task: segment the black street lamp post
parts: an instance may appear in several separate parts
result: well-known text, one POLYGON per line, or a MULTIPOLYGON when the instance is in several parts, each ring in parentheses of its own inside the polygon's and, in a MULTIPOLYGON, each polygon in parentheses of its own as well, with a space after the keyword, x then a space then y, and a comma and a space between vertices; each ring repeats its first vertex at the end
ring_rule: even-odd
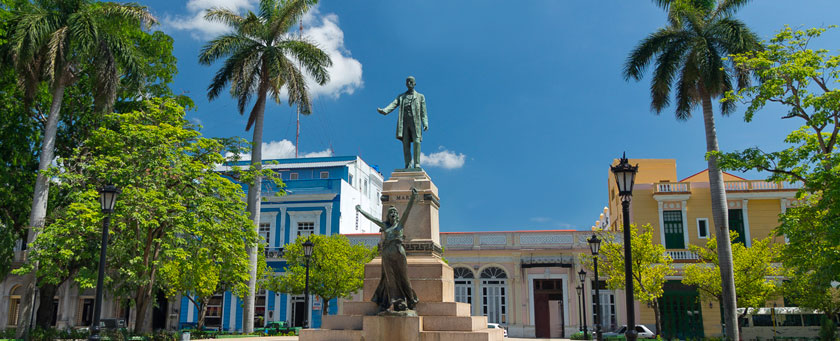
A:
POLYGON ((602 340, 601 311, 599 291, 599 285, 600 287, 598 272, 598 255, 601 241, 594 233, 591 238, 587 240, 589 244, 591 252, 593 256, 594 265, 595 287, 595 292, 594 301, 596 318, 595 323, 596 340, 602 340))
POLYGON ((576 288, 576 289, 578 296, 579 310, 578 308, 579 316, 579 331, 583 331, 582 321, 583 321, 582 305, 581 301, 582 289, 583 289, 579 284, 576 288))
POLYGON ((634 303, 634 294, 632 278, 631 240, 630 229, 630 215, 629 211, 635 177, 639 165, 633 166, 630 165, 624 154, 618 165, 610 167, 615 176, 620 198, 622 203, 623 225, 623 234, 625 273, 625 290, 627 317, 627 322, 626 341, 635 341, 637 338, 634 303))
POLYGON ((110 213, 113 212, 116 200, 120 190, 112 185, 107 185, 99 189, 100 197, 101 210, 104 214, 101 244, 96 291, 93 320, 89 340, 100 340, 100 327, 101 309, 103 296, 106 254, 108 239, 108 230, 110 222, 110 213))
POLYGON ((314 245, 309 238, 302 244, 304 253, 306 270, 305 281, 305 308, 303 328, 309 328, 309 309, 310 311, 309 302, 310 298, 309 289, 309 262, 313 251, 314 245))
MULTIPOLYGON (((584 339, 588 340, 588 330, 586 322, 586 305, 585 292, 582 296, 582 301, 583 327, 584 339)), ((581 285, 584 290, 585 288, 586 272, 582 269, 578 272, 581 285)))

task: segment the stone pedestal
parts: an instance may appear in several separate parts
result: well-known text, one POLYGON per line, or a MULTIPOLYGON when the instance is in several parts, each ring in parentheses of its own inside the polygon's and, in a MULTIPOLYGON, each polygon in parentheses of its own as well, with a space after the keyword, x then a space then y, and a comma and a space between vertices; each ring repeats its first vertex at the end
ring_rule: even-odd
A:
POLYGON ((383 183, 383 189, 381 199, 383 206, 382 216, 383 222, 386 218, 387 211, 390 206, 395 206, 402 215, 410 197, 412 186, 418 190, 418 196, 409 214, 409 219, 404 226, 405 246, 407 255, 435 255, 440 256, 439 217, 440 200, 438 194, 438 189, 424 171, 402 171, 398 170, 393 172, 388 180, 383 183))
POLYGON ((410 196, 412 186, 418 190, 418 197, 410 213, 404 230, 409 280, 419 299, 415 310, 418 316, 377 316, 378 306, 370 301, 378 285, 381 273, 381 260, 378 256, 366 265, 363 290, 363 302, 344 302, 342 315, 329 315, 323 317, 321 329, 302 329, 299 338, 303 341, 322 340, 341 341, 345 340, 362 341, 503 341, 503 331, 499 329, 488 329, 486 316, 470 316, 470 304, 454 302, 454 281, 452 268, 441 260, 438 215, 440 204, 437 188, 424 171, 401 171, 397 170, 384 184, 382 193, 383 211, 383 221, 389 205, 395 205, 402 214, 410 196))

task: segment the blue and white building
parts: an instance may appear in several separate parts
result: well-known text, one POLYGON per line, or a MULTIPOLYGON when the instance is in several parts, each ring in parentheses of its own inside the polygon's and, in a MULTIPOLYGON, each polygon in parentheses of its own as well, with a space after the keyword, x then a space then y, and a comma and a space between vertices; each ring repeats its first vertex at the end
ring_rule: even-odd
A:
MULTIPOLYGON (((382 205, 379 199, 382 191, 383 177, 380 172, 357 156, 264 160, 264 168, 273 169, 281 176, 285 186, 286 195, 278 196, 272 183, 269 190, 263 189, 259 233, 266 243, 266 262, 277 273, 283 273, 286 265, 282 257, 282 248, 289 243, 294 243, 297 238, 315 234, 325 235, 370 233, 379 231, 367 219, 360 219, 355 210, 356 204, 375 216, 381 215, 382 205)), ((307 311, 304 305, 304 297, 269 291, 260 291, 255 298, 255 328, 268 321, 287 321, 296 326, 302 325, 305 315, 309 315, 310 326, 317 328, 321 322, 321 302, 313 301, 312 307, 307 311)), ((228 331, 242 330, 243 301, 230 293, 230 291, 212 298, 204 320, 207 327, 228 331)), ((180 299, 179 319, 180 324, 196 322, 198 318, 198 310, 186 297, 180 299)), ((338 305, 333 301, 329 306, 331 315, 336 312, 338 305)))

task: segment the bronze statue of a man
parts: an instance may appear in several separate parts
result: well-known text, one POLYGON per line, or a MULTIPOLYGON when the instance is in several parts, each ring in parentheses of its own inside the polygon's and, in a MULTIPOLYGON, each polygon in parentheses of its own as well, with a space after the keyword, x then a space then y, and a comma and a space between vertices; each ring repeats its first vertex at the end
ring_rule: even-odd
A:
POLYGON ((422 131, 428 130, 428 121, 426 109, 425 96, 414 90, 416 84, 414 76, 409 76, 406 80, 407 91, 397 96, 397 98, 386 107, 376 109, 380 114, 386 115, 398 107, 400 108, 396 132, 396 138, 402 141, 406 169, 415 168, 420 168, 420 149, 422 138, 422 131), (411 145, 412 141, 414 143, 413 150, 413 159, 411 145))
POLYGON ((417 295, 411 286, 407 273, 407 261, 403 241, 404 237, 403 230, 409 214, 418 194, 416 189, 412 187, 409 200, 401 218, 396 208, 392 205, 388 210, 386 220, 382 221, 363 211, 358 204, 355 209, 379 227, 383 237, 380 243, 379 251, 381 256, 381 274, 380 281, 371 300, 378 305, 380 313, 387 314, 390 306, 394 311, 399 312, 413 311, 418 301, 417 295))

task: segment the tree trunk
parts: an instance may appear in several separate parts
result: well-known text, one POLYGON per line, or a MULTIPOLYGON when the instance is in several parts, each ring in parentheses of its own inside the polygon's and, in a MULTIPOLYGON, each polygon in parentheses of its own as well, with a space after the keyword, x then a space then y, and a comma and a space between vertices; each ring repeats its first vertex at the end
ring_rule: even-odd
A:
MULTIPOLYGON (((247 247, 249 258, 250 275, 249 273, 248 290, 244 301, 243 312, 243 332, 248 333, 253 332, 254 324, 254 309, 257 275, 258 249, 257 244, 252 244, 247 247)), ((261 169, 261 165, 262 157, 261 148, 263 137, 263 125, 266 97, 266 89, 262 86, 254 109, 256 115, 253 134, 251 163, 257 170, 261 169)), ((248 187, 247 202, 247 208, 255 229, 258 229, 260 221, 261 193, 261 184, 262 180, 261 176, 256 176, 252 185, 248 187)))
MULTIPOLYGON (((722 300, 726 333, 726 340, 739 340, 736 309, 737 308, 730 237, 726 193, 722 173, 718 166, 716 156, 712 155, 708 157, 708 173, 710 185, 712 214, 715 228, 715 236, 717 240, 717 250, 721 274, 722 300)), ((707 152, 715 152, 719 151, 713 114, 711 96, 702 84, 698 88, 701 97, 706 138, 707 152)))
POLYGON ((53 300, 58 289, 58 285, 48 284, 42 284, 39 288, 39 293, 41 298, 39 301, 36 317, 36 326, 42 328, 50 328, 52 325, 52 321, 54 317, 54 302, 53 300))
POLYGON ((198 302, 199 302, 198 307, 197 305, 199 315, 198 316, 196 327, 197 330, 201 331, 204 327, 207 308, 209 301, 212 296, 206 298, 200 298, 198 302))
POLYGON ((659 299, 655 299, 653 303, 653 307, 655 314, 655 326, 656 330, 655 332, 657 336, 661 335, 662 328, 661 323, 661 312, 659 306, 659 299))
POLYGON ((321 296, 322 303, 323 301, 322 308, 322 316, 327 315, 328 315, 329 301, 330 299, 322 297, 321 296))
POLYGON ((150 315, 152 302, 151 295, 147 295, 144 287, 138 290, 136 301, 135 324, 135 333, 148 333, 152 332, 150 315))
MULTIPOLYGON (((48 118, 45 126, 41 152, 39 158, 39 166, 35 184, 33 198, 29 220, 30 231, 27 240, 31 243, 36 239, 40 231, 44 227, 47 210, 47 205, 49 190, 49 180, 45 173, 50 166, 53 158, 58 125, 65 87, 64 80, 64 72, 59 73, 52 90, 52 100, 48 118)), ((29 278, 22 300, 16 334, 18 338, 28 338, 29 328, 31 322, 32 310, 34 309, 36 278, 38 266, 36 262, 29 278)), ((64 70, 63 66, 58 70, 64 70)), ((27 253, 33 250, 29 249, 27 253)))

